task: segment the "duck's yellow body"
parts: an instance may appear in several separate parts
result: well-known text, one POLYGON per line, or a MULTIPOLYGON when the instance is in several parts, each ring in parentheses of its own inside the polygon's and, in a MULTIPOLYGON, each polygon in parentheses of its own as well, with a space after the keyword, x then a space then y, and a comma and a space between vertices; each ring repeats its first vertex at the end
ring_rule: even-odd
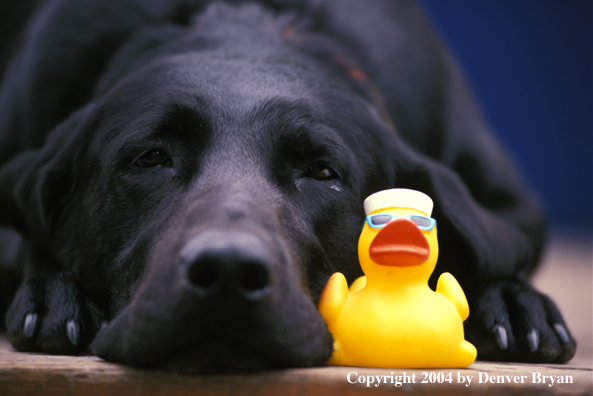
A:
POLYGON ((469 366, 476 358, 477 353, 475 347, 464 339, 463 321, 469 316, 469 308, 463 291, 453 276, 447 273, 442 274, 438 281, 436 292, 428 288, 428 279, 435 267, 438 255, 438 246, 435 226, 430 230, 419 230, 406 216, 423 213, 414 209, 391 207, 374 212, 404 217, 390 221, 379 229, 371 227, 366 221, 359 243, 359 256, 365 276, 355 281, 349 291, 345 277, 340 273, 335 273, 327 283, 320 300, 319 309, 334 337, 334 353, 328 363, 338 365, 402 368, 459 368, 469 366))

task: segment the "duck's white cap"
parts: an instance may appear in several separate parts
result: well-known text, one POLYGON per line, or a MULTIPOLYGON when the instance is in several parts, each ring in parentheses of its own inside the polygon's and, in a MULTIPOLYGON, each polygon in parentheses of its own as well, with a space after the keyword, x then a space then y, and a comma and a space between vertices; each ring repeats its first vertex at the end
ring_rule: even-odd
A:
POLYGON ((388 189, 373 194, 366 198, 363 205, 367 216, 377 210, 392 207, 410 208, 418 210, 430 217, 433 207, 433 201, 429 196, 419 191, 407 189, 388 189))

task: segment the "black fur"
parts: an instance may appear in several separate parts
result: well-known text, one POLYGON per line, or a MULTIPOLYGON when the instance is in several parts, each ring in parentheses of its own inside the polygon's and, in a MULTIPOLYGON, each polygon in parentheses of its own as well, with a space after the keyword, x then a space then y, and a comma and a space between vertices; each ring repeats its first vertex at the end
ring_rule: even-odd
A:
POLYGON ((471 312, 465 335, 479 350, 479 359, 536 362, 565 362, 573 356, 576 345, 553 303, 528 285, 527 278, 538 261, 544 238, 544 223, 539 206, 484 123, 456 65, 437 40, 415 4, 407 0, 243 1, 50 0, 42 3, 31 22, 21 46, 8 67, 0 98, 0 222, 25 237, 17 261, 26 267, 25 278, 7 315, 8 338, 17 349, 76 354, 88 350, 110 361, 189 372, 247 370, 324 364, 331 353, 332 339, 315 306, 327 278, 338 270, 351 281, 361 274, 355 250, 363 219, 362 200, 375 191, 396 186, 426 191, 435 201, 434 217, 438 220, 440 253, 436 274, 451 271, 467 293, 471 312))

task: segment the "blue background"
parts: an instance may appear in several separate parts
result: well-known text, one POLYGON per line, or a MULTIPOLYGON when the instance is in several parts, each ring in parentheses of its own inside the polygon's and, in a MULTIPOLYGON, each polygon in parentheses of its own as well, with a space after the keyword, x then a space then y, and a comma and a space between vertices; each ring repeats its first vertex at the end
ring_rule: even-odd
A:
POLYGON ((593 15, 592 0, 420 0, 434 25, 460 62, 490 124, 513 156, 525 178, 540 196, 547 210, 552 226, 592 227, 593 209, 593 69, 592 61, 593 15))

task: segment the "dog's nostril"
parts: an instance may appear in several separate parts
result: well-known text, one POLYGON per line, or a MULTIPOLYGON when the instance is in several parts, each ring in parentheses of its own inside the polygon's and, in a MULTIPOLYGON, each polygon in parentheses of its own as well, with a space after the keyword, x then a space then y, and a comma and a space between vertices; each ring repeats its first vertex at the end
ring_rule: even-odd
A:
POLYGON ((187 275, 188 275, 188 278, 193 285, 203 289, 208 289, 214 286, 219 281, 220 275, 217 263, 212 260, 206 259, 202 259, 201 261, 189 267, 187 275))
POLYGON ((253 291, 262 289, 269 285, 269 276, 268 272, 266 268, 258 264, 252 263, 243 266, 241 273, 240 281, 243 289, 247 291, 253 291))
POLYGON ((264 266, 258 263, 246 263, 241 267, 239 279, 239 284, 242 291, 251 298, 261 298, 269 292, 270 288, 269 270, 264 266))

